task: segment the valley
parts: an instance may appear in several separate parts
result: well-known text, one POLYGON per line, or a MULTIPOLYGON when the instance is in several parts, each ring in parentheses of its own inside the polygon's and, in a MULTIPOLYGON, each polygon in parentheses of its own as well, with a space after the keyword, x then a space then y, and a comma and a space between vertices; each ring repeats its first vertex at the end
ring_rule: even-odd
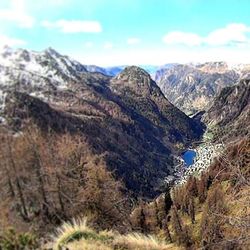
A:
POLYGON ((250 37, 249 0, 185 0, 156 1, 152 0, 49 0, 0 0, 0 250, 250 250, 250 37))
MULTIPOLYGON (((41 247, 51 249, 56 243, 57 249, 61 249, 61 245, 73 250, 78 248, 78 244, 87 245, 96 244, 96 249, 129 249, 146 249, 145 245, 150 245, 150 249, 177 249, 202 246, 205 237, 212 241, 204 228, 208 208, 224 215, 231 216, 236 211, 216 210, 210 202, 211 198, 217 201, 216 194, 239 202, 230 192, 248 192, 249 166, 249 126, 250 84, 245 66, 240 67, 241 71, 234 69, 223 63, 206 63, 202 65, 185 65, 169 64, 155 73, 156 82, 152 78, 154 68, 148 66, 150 73, 137 66, 118 67, 106 70, 92 65, 84 65, 50 48, 40 52, 5 47, 0 54, 0 126, 1 148, 0 154, 1 194, 1 209, 0 224, 2 228, 15 227, 16 231, 8 231, 4 239, 10 244, 10 237, 23 237, 22 232, 32 233, 29 239, 30 249, 39 249, 31 245, 39 243, 41 247), (71 241, 66 234, 65 230, 81 236, 79 242, 71 241), (54 243, 49 240, 50 236, 63 223, 58 232, 54 243), (33 234, 47 241, 42 245, 32 238, 33 234), (187 158, 183 161, 183 153, 192 153, 187 158), (176 228, 176 220, 183 221, 176 228), (157 239, 151 238, 150 234, 154 234, 157 239), (186 115, 196 112, 193 116, 186 115)), ((229 238, 227 222, 221 222, 224 238, 229 238)))

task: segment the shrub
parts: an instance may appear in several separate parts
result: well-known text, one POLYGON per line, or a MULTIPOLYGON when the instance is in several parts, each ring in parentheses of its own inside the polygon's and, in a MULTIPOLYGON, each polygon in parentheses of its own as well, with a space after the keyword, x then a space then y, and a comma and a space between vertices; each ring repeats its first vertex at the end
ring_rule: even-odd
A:
POLYGON ((111 232, 104 231, 98 234, 94 230, 87 226, 87 221, 86 217, 81 219, 74 219, 70 222, 64 222, 57 230, 54 236, 53 237, 53 243, 54 241, 53 248, 56 250, 60 250, 64 246, 71 242, 81 240, 81 239, 93 241, 99 241, 105 243, 112 239, 113 237, 113 233, 111 232))
POLYGON ((27 233, 17 233, 14 229, 10 228, 1 235, 0 236, 0 249, 3 250, 17 250, 15 249, 22 250, 27 249, 31 250, 33 249, 37 249, 38 245, 37 239, 33 234, 27 233))

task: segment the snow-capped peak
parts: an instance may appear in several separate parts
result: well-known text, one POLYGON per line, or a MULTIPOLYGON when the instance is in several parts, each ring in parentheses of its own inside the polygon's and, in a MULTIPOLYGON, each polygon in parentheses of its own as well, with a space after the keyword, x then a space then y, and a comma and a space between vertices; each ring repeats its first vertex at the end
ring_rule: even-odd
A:
POLYGON ((66 56, 61 55, 60 53, 53 49, 49 48, 41 52, 31 51, 23 49, 13 49, 9 47, 5 47, 0 50, 0 88, 2 92, 0 94, 0 112, 1 110, 1 103, 3 103, 3 98, 5 91, 13 89, 20 91, 24 91, 36 96, 40 96, 44 92, 57 89, 62 90, 69 89, 71 83, 81 81, 83 73, 87 72, 86 68, 80 63, 66 56))
POLYGON ((4 73, 8 67, 8 71, 19 71, 20 75, 27 74, 32 74, 39 75, 42 77, 49 78, 53 81, 61 83, 65 82, 66 80, 71 81, 76 81, 80 79, 80 74, 87 71, 85 67, 80 63, 67 57, 62 55, 54 49, 49 48, 42 52, 29 51, 24 49, 12 49, 8 47, 4 47, 0 54, 0 66, 2 69, 0 72, 1 77, 0 80, 3 84, 3 79, 6 80, 6 74, 4 73))

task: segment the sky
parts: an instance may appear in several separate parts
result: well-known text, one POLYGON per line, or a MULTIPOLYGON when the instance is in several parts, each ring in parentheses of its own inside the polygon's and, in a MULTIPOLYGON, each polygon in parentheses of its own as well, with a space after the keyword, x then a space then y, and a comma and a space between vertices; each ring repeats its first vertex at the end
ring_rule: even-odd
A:
POLYGON ((250 63, 250 0, 244 0, 0 0, 0 47, 7 45, 14 48, 24 48, 39 51, 52 47, 62 54, 68 55, 85 64, 93 64, 103 66, 128 65, 162 65, 168 63, 180 63, 214 61, 226 61, 230 63, 250 63))

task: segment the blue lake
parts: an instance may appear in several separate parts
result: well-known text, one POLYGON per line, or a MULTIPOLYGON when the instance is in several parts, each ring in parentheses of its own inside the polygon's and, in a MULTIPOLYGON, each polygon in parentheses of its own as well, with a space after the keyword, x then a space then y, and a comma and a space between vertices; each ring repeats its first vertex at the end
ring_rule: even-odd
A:
POLYGON ((186 165, 189 166, 193 164, 194 163, 194 159, 196 156, 196 152, 192 150, 187 150, 182 156, 183 159, 186 165))

